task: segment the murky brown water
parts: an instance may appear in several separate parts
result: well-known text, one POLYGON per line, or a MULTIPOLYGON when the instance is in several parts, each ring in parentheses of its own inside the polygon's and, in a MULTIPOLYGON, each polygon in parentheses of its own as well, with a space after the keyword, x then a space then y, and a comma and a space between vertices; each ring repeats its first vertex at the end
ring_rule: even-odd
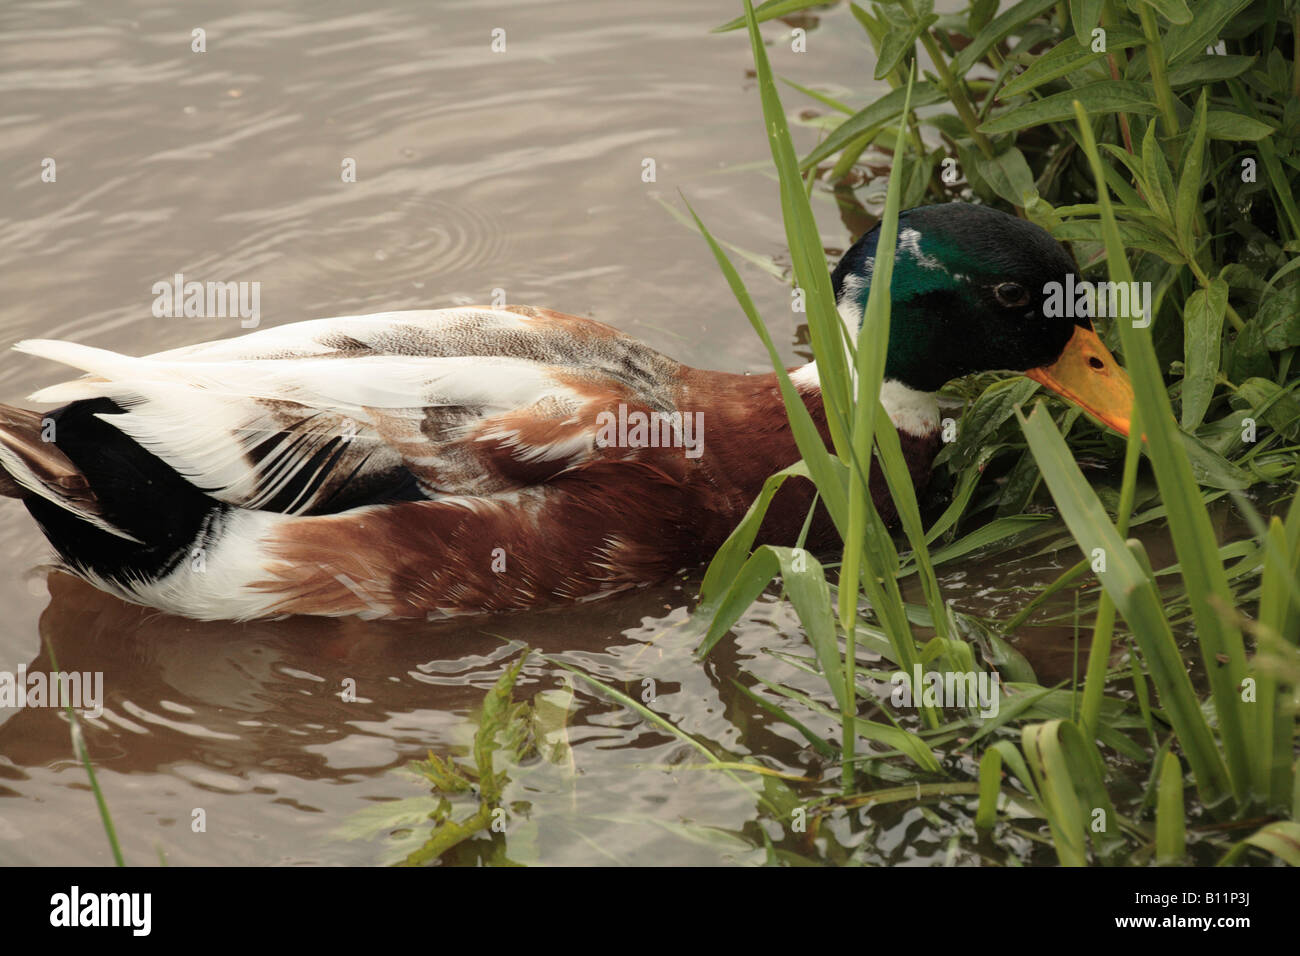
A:
MULTIPOLYGON (((0 165, 5 177, 0 229, 0 340, 54 336, 139 353, 240 333, 239 319, 153 318, 151 285, 171 277, 261 282, 262 327, 328 315, 482 302, 502 288, 508 300, 596 316, 687 362, 711 368, 766 370, 767 361, 701 240, 662 209, 681 189, 717 234, 765 256, 782 256, 785 238, 744 35, 707 33, 738 10, 733 1, 391 2, 357 10, 344 3, 187 3, 109 3, 14 2, 0 9, 0 165), (206 29, 207 53, 190 52, 193 28, 206 29), (356 159, 357 183, 341 182, 343 159, 356 159), (57 182, 41 182, 43 158, 56 160, 57 182), (496 27, 506 29, 506 53, 489 50, 496 27), (642 182, 643 159, 655 159, 657 182, 642 182)), ((302 619, 244 625, 199 624, 135 608, 40 567, 48 551, 24 509, 0 503, 1 670, 50 670, 44 638, 65 670, 104 672, 105 714, 86 735, 129 862, 183 864, 371 863, 394 857, 385 840, 344 840, 337 831, 358 810, 428 791, 394 768, 465 742, 465 721, 523 642, 640 696, 646 677, 656 681, 654 709, 683 730, 738 755, 758 749, 784 770, 803 773, 812 760, 800 737, 737 693, 730 682, 748 668, 821 695, 820 682, 771 657, 769 649, 807 653, 790 611, 764 600, 704 665, 681 627, 692 585, 666 586, 575 610, 433 626, 302 619), (207 832, 191 832, 194 809, 206 811, 207 832), (356 681, 357 702, 340 698, 345 679, 356 681)), ((685 769, 699 757, 679 740, 580 684, 570 730, 576 770, 532 773, 509 796, 530 805, 504 839, 512 859, 550 863, 762 861, 747 843, 688 825, 754 834, 754 796, 717 773, 685 769)), ((54 710, 0 711, 0 863, 108 863, 108 850, 83 769, 73 761, 67 722, 54 710)), ((870 89, 871 55, 842 7, 809 34, 815 58, 791 53, 785 26, 766 27, 777 72, 823 88, 870 89)), ((968 862, 947 850, 950 831, 936 813, 901 806, 875 816, 870 860, 968 862)), ((1048 581, 1071 561, 1047 556, 1009 571, 976 565, 954 571, 949 583, 985 610, 997 604, 988 587, 1048 581)), ((788 287, 746 264, 751 291, 787 346, 796 338, 788 287)), ((0 401, 15 403, 58 373, 41 362, 0 360, 0 401)), ((562 684, 564 671, 534 656, 519 683, 520 697, 562 684)), ((848 238, 831 201, 818 198, 825 245, 843 248, 848 238)), ((1055 674, 1069 645, 1047 642, 1039 658, 1055 674)), ((799 129, 801 149, 817 134, 799 129)))

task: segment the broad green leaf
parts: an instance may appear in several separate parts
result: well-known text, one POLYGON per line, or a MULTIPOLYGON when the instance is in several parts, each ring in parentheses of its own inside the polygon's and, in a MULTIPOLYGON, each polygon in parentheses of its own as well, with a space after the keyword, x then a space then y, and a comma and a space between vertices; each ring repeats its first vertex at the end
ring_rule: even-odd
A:
POLYGON ((1240 382, 1252 377, 1269 377, 1273 375, 1273 365, 1269 358, 1264 331, 1258 319, 1251 319, 1245 323, 1245 328, 1226 345, 1223 366, 1229 381, 1240 382))
POLYGON ((801 461, 770 476, 740 522, 712 558, 700 587, 700 603, 695 612, 697 626, 703 626, 716 611, 717 604, 734 582, 741 569, 745 564, 771 501, 786 479, 792 476, 808 477, 806 464, 801 461))
POLYGON ((1257 141, 1269 136, 1275 132, 1275 127, 1263 122, 1238 114, 1227 111, 1211 110, 1206 115, 1205 136, 1214 140, 1234 142, 1257 141))
POLYGON ((986 55, 991 48, 1031 20, 1040 15, 1055 5, 1056 0, 1021 0, 992 20, 954 59, 951 64, 952 73, 958 78, 963 78, 970 69, 986 55))
POLYGON ((769 547, 764 546, 755 550, 731 579, 725 583, 723 592, 710 602, 702 617, 707 624, 704 637, 696 651, 698 657, 705 657, 716 644, 772 582, 780 570, 779 560, 769 547))
POLYGON ((1103 7, 1103 0, 1070 0, 1069 7, 1072 24, 1079 43, 1085 47, 1090 47, 1092 42, 1092 31, 1100 26, 1101 15, 1103 7))
POLYGON ((972 0, 968 25, 968 36, 974 36, 980 33, 990 23, 1000 4, 1000 0, 972 0))
POLYGON ((1192 13, 1186 5, 1185 0, 1138 0, 1157 10, 1168 22, 1176 24, 1189 24, 1192 19, 1192 13))
POLYGON ((921 737, 900 728, 859 717, 855 718, 854 725, 857 735, 871 741, 884 744, 905 754, 923 770, 933 773, 941 773, 942 767, 933 752, 921 737))
POLYGON ((931 13, 927 15, 918 11, 915 17, 910 17, 901 10, 894 7, 885 6, 878 8, 888 27, 878 52, 877 63, 874 73, 875 80, 883 80, 899 65, 905 55, 914 49, 917 38, 938 20, 938 16, 931 13))
POLYGON ((1116 113, 1150 115, 1156 112, 1154 94, 1149 84, 1127 81, 1101 80, 1078 88, 1051 95, 1035 102, 1002 110, 983 123, 978 129, 987 135, 996 135, 1038 125, 1070 119, 1073 115, 1073 101, 1080 101, 1088 114, 1112 115, 1116 113))
MULTIPOLYGON (((1125 247, 1153 252, 1172 264, 1182 264, 1185 260, 1184 255, 1154 229, 1137 222, 1125 220, 1117 224, 1125 247)), ((1053 237, 1063 241, 1100 241, 1101 225, 1099 220, 1076 220, 1063 223, 1052 231, 1053 237)))
MULTIPOLYGON (((806 170, 839 151, 865 133, 894 120, 902 113, 907 96, 906 88, 900 87, 881 96, 868 106, 845 121, 801 161, 800 167, 806 170)), ((918 81, 913 88, 912 99, 913 109, 942 102, 947 98, 943 91, 928 82, 918 81)))
POLYGON ((1234 490, 1244 489, 1253 483, 1251 477, 1244 471, 1213 450, 1196 436, 1179 431, 1177 435, 1188 460, 1195 482, 1200 485, 1217 489, 1234 490))
POLYGON ((835 759, 838 751, 826 740, 812 731, 777 704, 762 697, 746 686, 733 679, 732 684, 735 688, 768 713, 791 726, 803 736, 824 759, 835 759))
POLYGON ((779 562, 785 590, 798 615, 805 632, 840 709, 844 711, 849 705, 845 692, 842 661, 832 609, 833 603, 821 564, 809 553, 800 549, 770 547, 779 562))
POLYGON ((1282 289, 1276 289, 1266 295, 1253 322, 1258 324, 1264 344, 1270 351, 1278 351, 1300 345, 1300 283, 1294 283, 1282 289))
POLYGON ((1038 389, 1038 384, 1022 376, 1000 380, 988 386, 961 418, 957 440, 951 447, 948 460, 954 470, 963 471, 976 462, 983 448, 987 447, 999 428, 1014 417, 1016 408, 1029 400, 1038 389))
POLYGON ((1238 387, 1237 396, 1249 403, 1250 411, 1254 416, 1263 418, 1270 428, 1282 434, 1290 441, 1300 440, 1300 403, 1292 390, 1284 389, 1269 379, 1255 377, 1246 380, 1238 387))
POLYGON ((1175 222, 1180 251, 1189 259, 1194 258, 1196 251, 1196 229, 1202 191, 1206 128, 1206 93, 1203 88, 1199 97, 1191 133, 1185 153, 1175 204, 1175 222))
POLYGON ((1188 299, 1184 310, 1185 326, 1184 338, 1185 366, 1182 395, 1181 424, 1185 431, 1194 432, 1200 425, 1208 408, 1215 388, 1220 362, 1220 346, 1223 321, 1228 299, 1228 286, 1222 279, 1214 279, 1208 289, 1198 289, 1188 299))
POLYGON ((908 463, 904 458, 898 433, 882 404, 877 400, 877 420, 874 432, 879 449, 879 458, 888 488, 906 535, 913 548, 913 556, 918 569, 926 602, 940 637, 948 637, 945 607, 930 557, 917 501, 915 487, 908 463))
POLYGON ((759 677, 760 682, 775 692, 802 704, 818 715, 831 720, 840 719, 845 725, 852 724, 855 736, 883 744, 907 756, 923 769, 929 772, 939 772, 941 768, 933 752, 921 737, 899 727, 851 716, 847 719, 841 714, 835 714, 808 696, 792 689, 759 677))
MULTIPOLYGON (((1006 83, 998 94, 1000 100, 1005 101, 1011 97, 1031 91, 1048 82, 1084 69, 1090 65, 1106 60, 1106 52, 1092 52, 1090 37, 1084 47, 1064 39, 1046 53, 1037 57, 1029 67, 1006 83)), ((1107 31, 1107 51, 1111 52, 1143 44, 1144 38, 1137 32, 1122 28, 1115 28, 1107 31)), ((1079 74, 1075 81, 1087 74, 1079 74)))
POLYGON ((1171 229, 1174 225, 1172 204, 1175 194, 1171 172, 1164 151, 1157 138, 1155 122, 1149 122, 1143 140, 1141 161, 1147 198, 1153 210, 1171 229))
POLYGON ((1175 25, 1164 33, 1163 42, 1168 66, 1175 66, 1199 54, 1203 54, 1206 48, 1216 43, 1228 22, 1249 5, 1252 0, 1196 0, 1196 15, 1187 24, 1175 25))
POLYGON ((1037 684, 1037 679, 1032 666, 1024 655, 986 623, 972 615, 964 614, 948 608, 954 622, 954 629, 973 642, 979 649, 986 663, 995 668, 1003 682, 1037 684))
POLYGON ((1019 149, 1014 146, 989 159, 977 151, 975 161, 980 175, 993 189, 998 196, 1017 207, 1023 206, 1028 199, 1036 194, 1034 176, 1024 156, 1019 149))
POLYGON ((1172 88, 1177 89, 1186 86, 1197 86, 1225 80, 1243 74, 1256 60, 1257 56, 1221 55, 1206 55, 1189 61, 1170 71, 1167 78, 1172 88))
MULTIPOLYGON (((1144 197, 1151 201, 1150 188, 1145 171, 1142 157, 1132 154, 1119 145, 1107 143, 1101 144, 1101 148, 1118 161, 1126 168, 1133 179, 1136 187, 1144 197)), ((1117 211, 1117 215, 1122 215, 1127 212, 1136 217, 1142 214, 1137 210, 1129 210, 1122 207, 1117 211)), ((1153 204, 1152 213, 1158 215, 1153 204)), ((1148 130, 1155 124, 1148 124, 1148 130)))

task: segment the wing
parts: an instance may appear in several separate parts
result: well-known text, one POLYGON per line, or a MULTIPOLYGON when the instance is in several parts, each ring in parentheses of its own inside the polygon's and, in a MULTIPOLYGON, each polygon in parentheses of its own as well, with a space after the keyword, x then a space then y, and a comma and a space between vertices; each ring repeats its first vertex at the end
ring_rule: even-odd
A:
POLYGON ((82 369, 88 376, 38 391, 31 398, 47 403, 109 398, 119 409, 100 416, 214 498, 242 507, 294 514, 329 513, 387 498, 501 494, 541 482, 584 463, 628 453, 597 446, 598 415, 625 403, 629 408, 672 412, 681 365, 601 323, 540 309, 512 307, 505 309, 461 308, 315 320, 137 358, 72 343, 43 340, 22 341, 14 348, 82 369))

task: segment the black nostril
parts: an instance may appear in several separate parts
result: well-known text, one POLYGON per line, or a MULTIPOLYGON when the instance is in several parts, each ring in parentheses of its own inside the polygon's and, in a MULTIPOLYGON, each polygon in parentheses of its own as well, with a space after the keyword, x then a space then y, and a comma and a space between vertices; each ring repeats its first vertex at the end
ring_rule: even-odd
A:
POLYGON ((1102 360, 1095 356, 1091 356, 1088 360, 1089 365, 1096 370, 1100 370, 1104 368, 1104 364, 1102 360))

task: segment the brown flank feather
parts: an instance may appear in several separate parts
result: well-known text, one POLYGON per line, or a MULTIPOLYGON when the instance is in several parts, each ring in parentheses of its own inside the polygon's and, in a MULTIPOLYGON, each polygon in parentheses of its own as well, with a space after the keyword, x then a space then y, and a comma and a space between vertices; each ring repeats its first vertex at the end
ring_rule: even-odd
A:
MULTIPOLYGON (((689 460, 681 448, 601 449, 602 458, 580 464, 510 497, 401 503, 342 514, 297 519, 266 546, 272 560, 270 577, 254 586, 280 598, 272 613, 367 613, 388 617, 520 610, 604 595, 665 578, 680 569, 708 560, 737 524, 769 475, 799 458, 774 375, 748 376, 681 368, 673 404, 683 415, 704 412, 704 455, 689 460)), ((813 485, 793 478, 777 494, 760 531, 759 543, 794 545, 813 499, 813 485)), ((939 436, 916 439, 900 433, 918 489, 925 488, 939 436)), ((837 540, 829 516, 819 507, 806 544, 813 550, 827 549, 837 540)), ((882 476, 873 464, 870 487, 883 517, 892 524, 897 518, 882 476)), ((830 439, 819 391, 812 389, 802 396, 825 441, 830 439)), ((601 405, 611 407, 631 396, 608 393, 601 405)))

